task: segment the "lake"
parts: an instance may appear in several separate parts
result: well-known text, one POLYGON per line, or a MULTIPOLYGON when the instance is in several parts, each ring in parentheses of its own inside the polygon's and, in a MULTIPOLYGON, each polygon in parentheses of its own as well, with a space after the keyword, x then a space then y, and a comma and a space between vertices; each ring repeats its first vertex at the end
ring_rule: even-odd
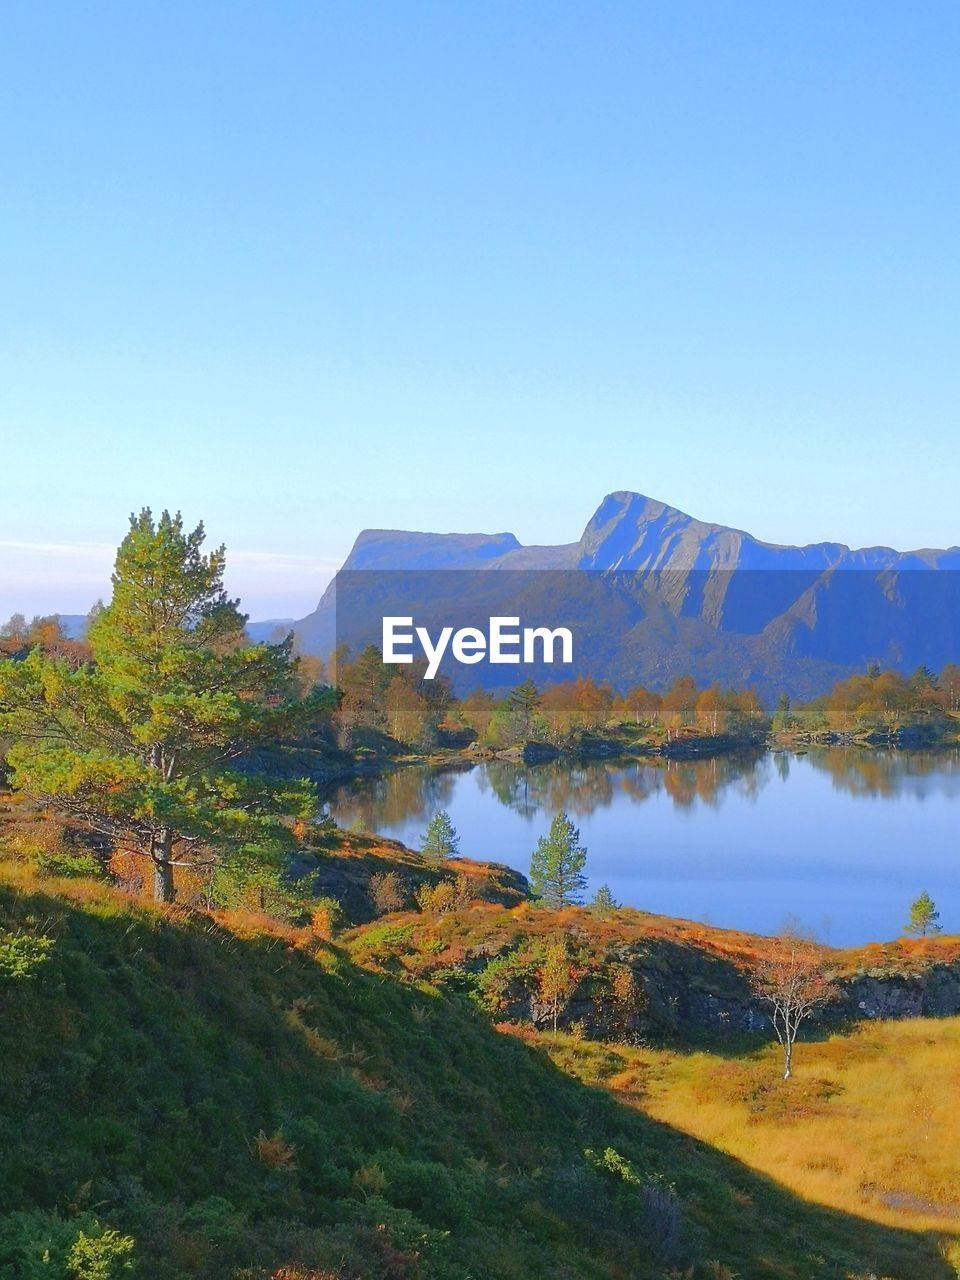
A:
POLYGON ((418 848, 429 818, 441 807, 449 810, 465 856, 506 863, 527 874, 532 850, 558 810, 565 809, 579 827, 586 848, 590 892, 605 881, 625 906, 768 934, 792 917, 835 946, 899 937, 912 900, 925 888, 937 902, 944 931, 960 933, 960 750, 904 751, 818 746, 802 753, 779 751, 695 761, 565 762, 528 766, 493 760, 450 770, 408 765, 382 778, 353 780, 329 795, 329 811, 343 827, 355 823, 418 848))

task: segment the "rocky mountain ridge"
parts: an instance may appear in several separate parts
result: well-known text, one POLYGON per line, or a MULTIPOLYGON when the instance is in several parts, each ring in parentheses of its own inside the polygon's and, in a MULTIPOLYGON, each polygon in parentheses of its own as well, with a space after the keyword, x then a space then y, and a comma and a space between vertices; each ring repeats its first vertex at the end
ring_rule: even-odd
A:
MULTIPOLYGON (((316 610, 294 626, 304 649, 324 655, 338 643, 355 647, 377 642, 382 615, 414 613, 457 625, 460 613, 524 613, 543 625, 574 625, 581 635, 577 671, 562 673, 663 687, 680 673, 739 686, 751 683, 769 698, 784 689, 794 696, 811 696, 873 661, 905 671, 924 664, 936 670, 960 654, 960 547, 906 551, 881 546, 855 549, 834 541, 799 547, 766 543, 741 530, 698 520, 666 503, 623 490, 606 496, 576 542, 550 547, 522 546, 512 533, 468 534, 364 530, 316 610)), ((477 667, 468 672, 472 682, 496 683, 477 667)), ((555 670, 522 672, 550 680, 561 675, 555 670)), ((448 670, 456 681, 467 673, 448 670)))

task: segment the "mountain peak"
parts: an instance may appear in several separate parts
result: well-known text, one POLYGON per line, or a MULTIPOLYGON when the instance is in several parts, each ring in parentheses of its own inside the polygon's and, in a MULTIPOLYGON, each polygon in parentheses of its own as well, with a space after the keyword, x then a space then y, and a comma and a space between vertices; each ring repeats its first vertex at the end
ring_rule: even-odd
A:
POLYGON ((750 536, 739 531, 699 521, 670 505, 642 494, 629 491, 615 491, 604 498, 586 527, 579 543, 579 567, 602 569, 618 568, 639 569, 661 568, 679 557, 689 569, 698 558, 705 538, 725 537, 730 544, 725 550, 728 555, 741 540, 750 536))

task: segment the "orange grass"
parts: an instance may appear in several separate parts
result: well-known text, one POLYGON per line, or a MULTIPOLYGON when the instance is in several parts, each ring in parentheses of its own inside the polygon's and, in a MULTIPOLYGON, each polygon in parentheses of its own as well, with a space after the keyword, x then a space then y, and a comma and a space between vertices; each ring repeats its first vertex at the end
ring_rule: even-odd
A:
POLYGON ((564 1069, 610 1090, 618 1099, 737 1158, 810 1201, 894 1227, 960 1235, 960 1018, 910 1020, 863 1025, 848 1034, 798 1046, 793 1080, 779 1079, 777 1046, 735 1059, 704 1052, 687 1054, 576 1042, 571 1036, 542 1037, 543 1044, 564 1069))

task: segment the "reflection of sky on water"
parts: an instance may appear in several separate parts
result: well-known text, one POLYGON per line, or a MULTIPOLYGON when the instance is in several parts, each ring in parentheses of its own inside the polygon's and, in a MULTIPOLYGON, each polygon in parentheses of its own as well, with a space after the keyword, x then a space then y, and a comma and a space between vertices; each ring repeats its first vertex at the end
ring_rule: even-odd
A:
POLYGON ((355 782, 332 797, 331 810, 343 826, 355 821, 417 847, 432 813, 445 806, 460 834, 463 853, 528 869, 530 853, 555 812, 565 808, 577 822, 588 853, 590 886, 606 881, 620 901, 645 909, 767 932, 793 914, 837 945, 897 936, 912 898, 924 887, 936 898, 944 927, 960 933, 960 863, 956 844, 960 807, 960 752, 874 752, 853 748, 813 748, 804 754, 774 753, 751 758, 619 764, 552 764, 525 768, 497 760, 456 772, 406 767, 385 778, 355 782))

